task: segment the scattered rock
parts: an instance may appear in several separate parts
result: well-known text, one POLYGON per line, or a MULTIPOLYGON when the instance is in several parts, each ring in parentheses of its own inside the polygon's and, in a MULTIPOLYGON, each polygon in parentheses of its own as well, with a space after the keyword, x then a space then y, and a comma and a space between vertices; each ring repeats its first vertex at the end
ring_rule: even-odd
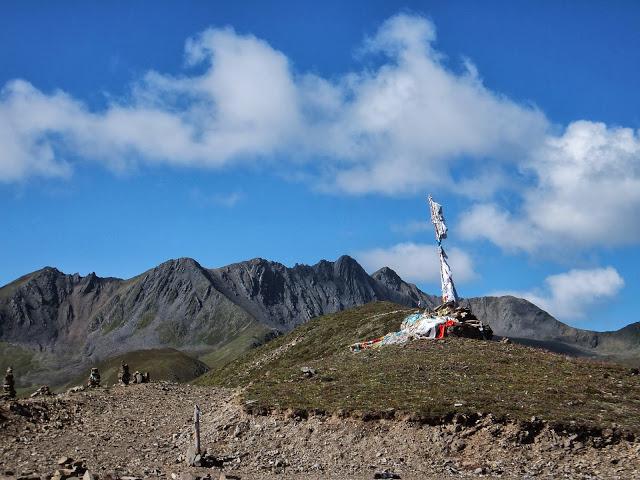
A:
POLYGON ((40 396, 48 396, 52 395, 52 394, 48 385, 43 385, 30 395, 31 399, 32 398, 40 396))
POLYGON ((304 366, 306 367, 302 367, 301 370, 304 376, 308 378, 310 378, 316 375, 316 370, 310 367, 304 366))
POLYGON ((385 470, 381 472, 375 472, 373 478, 376 479, 400 479, 401 477, 400 475, 393 472, 389 470, 385 470))
POLYGON ((421 472, 432 472, 430 478, 442 478, 449 474, 475 476, 501 475, 505 478, 640 478, 640 449, 637 442, 617 425, 594 433, 575 426, 556 427, 530 416, 521 422, 465 411, 434 421, 403 420, 402 414, 378 415, 365 423, 353 415, 317 414, 310 410, 307 416, 289 409, 262 416, 246 414, 243 400, 236 391, 174 384, 141 384, 131 388, 93 389, 89 395, 44 397, 1 404, 3 441, 0 450, 3 462, 0 478, 14 471, 12 478, 37 476, 53 480, 107 480, 167 477, 172 480, 236 479, 240 477, 261 478, 275 474, 296 478, 331 476, 338 478, 381 478, 421 478, 421 472), (196 402, 202 406, 201 442, 216 454, 189 452, 190 464, 184 453, 191 444, 192 406, 196 402), (88 471, 82 459, 89 461, 90 452, 97 452, 88 471), (55 465, 57 470, 41 471, 55 465), (525 438, 534 441, 524 445, 525 438), (564 454, 558 449, 566 446, 564 454))
POLYGON ((239 476, 226 473, 221 473, 219 477, 219 480, 241 480, 241 477, 239 476))

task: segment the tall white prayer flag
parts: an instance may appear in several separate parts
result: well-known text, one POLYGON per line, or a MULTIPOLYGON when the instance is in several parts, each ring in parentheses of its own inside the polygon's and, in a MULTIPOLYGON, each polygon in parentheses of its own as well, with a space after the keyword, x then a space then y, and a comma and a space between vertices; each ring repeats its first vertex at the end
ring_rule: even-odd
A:
POLYGON ((444 303, 451 301, 457 304, 458 297, 453 280, 450 267, 447 261, 447 256, 440 242, 447 237, 447 226, 446 226, 441 205, 434 201, 429 194, 428 200, 430 208, 431 220, 434 226, 436 238, 438 244, 441 275, 442 298, 444 303))

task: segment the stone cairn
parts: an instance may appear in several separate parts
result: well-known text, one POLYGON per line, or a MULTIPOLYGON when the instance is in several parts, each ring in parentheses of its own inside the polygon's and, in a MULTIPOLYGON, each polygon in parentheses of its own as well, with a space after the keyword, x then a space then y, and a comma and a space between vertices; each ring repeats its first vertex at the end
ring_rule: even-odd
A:
POLYGON ((90 374, 88 379, 87 386, 91 388, 95 388, 100 386, 100 380, 101 382, 100 374, 98 368, 93 367, 95 368, 91 368, 90 374))
POLYGON ((148 383, 149 381, 150 375, 149 377, 149 372, 143 372, 135 371, 133 375, 133 383, 136 384, 148 383))
POLYGON ((118 380, 121 385, 127 385, 130 383, 131 379, 131 375, 129 371, 129 365, 123 362, 119 371, 118 376, 118 380))
POLYGON ((452 301, 448 301, 440 305, 433 310, 433 314, 437 316, 444 316, 453 318, 458 322, 455 325, 447 327, 446 336, 454 336, 478 339, 492 340, 493 332, 490 326, 480 321, 472 312, 469 308, 459 305, 452 301))
POLYGON ((123 362, 119 371, 118 376, 118 382, 122 385, 129 385, 129 383, 138 384, 149 383, 150 379, 150 375, 149 372, 141 372, 136 370, 132 375, 129 369, 129 365, 123 362))
POLYGON ((15 384, 12 367, 8 367, 6 371, 3 387, 3 396, 6 398, 16 398, 15 384))

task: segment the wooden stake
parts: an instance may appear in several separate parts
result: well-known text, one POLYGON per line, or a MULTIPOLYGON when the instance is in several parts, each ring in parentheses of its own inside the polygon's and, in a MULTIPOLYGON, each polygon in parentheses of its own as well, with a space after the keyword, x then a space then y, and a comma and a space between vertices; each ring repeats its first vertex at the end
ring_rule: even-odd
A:
POLYGON ((196 454, 201 454, 200 447, 200 410, 198 405, 196 404, 194 408, 194 426, 195 446, 196 454))

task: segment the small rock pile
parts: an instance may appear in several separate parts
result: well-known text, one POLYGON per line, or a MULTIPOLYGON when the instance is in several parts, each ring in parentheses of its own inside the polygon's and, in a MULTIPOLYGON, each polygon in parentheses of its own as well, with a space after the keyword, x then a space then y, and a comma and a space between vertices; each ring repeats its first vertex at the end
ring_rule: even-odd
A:
POLYGON ((130 382, 135 384, 150 383, 150 376, 149 372, 145 372, 135 371, 133 375, 131 374, 129 369, 129 365, 123 362, 118 373, 118 384, 127 386, 130 382))
POLYGON ((452 317, 458 324, 447 327, 446 331, 446 335, 476 339, 481 339, 490 340, 493 336, 493 332, 490 326, 480 321, 472 312, 469 308, 450 302, 446 302, 436 307, 433 311, 434 315, 441 317, 452 317))
POLYGON ((15 398, 16 395, 15 384, 12 367, 8 367, 6 371, 3 387, 3 397, 8 398, 15 398))
POLYGON ((132 378, 133 378, 133 383, 136 384, 149 383, 150 379, 149 372, 145 372, 135 371, 132 378))
POLYGON ((118 373, 118 383, 122 385, 127 385, 130 383, 131 379, 131 373, 130 373, 128 364, 127 364, 123 362, 118 373))
POLYGON ((91 369, 87 384, 87 387, 94 388, 99 387, 100 385, 101 379, 100 374, 98 368, 93 367, 91 369))

